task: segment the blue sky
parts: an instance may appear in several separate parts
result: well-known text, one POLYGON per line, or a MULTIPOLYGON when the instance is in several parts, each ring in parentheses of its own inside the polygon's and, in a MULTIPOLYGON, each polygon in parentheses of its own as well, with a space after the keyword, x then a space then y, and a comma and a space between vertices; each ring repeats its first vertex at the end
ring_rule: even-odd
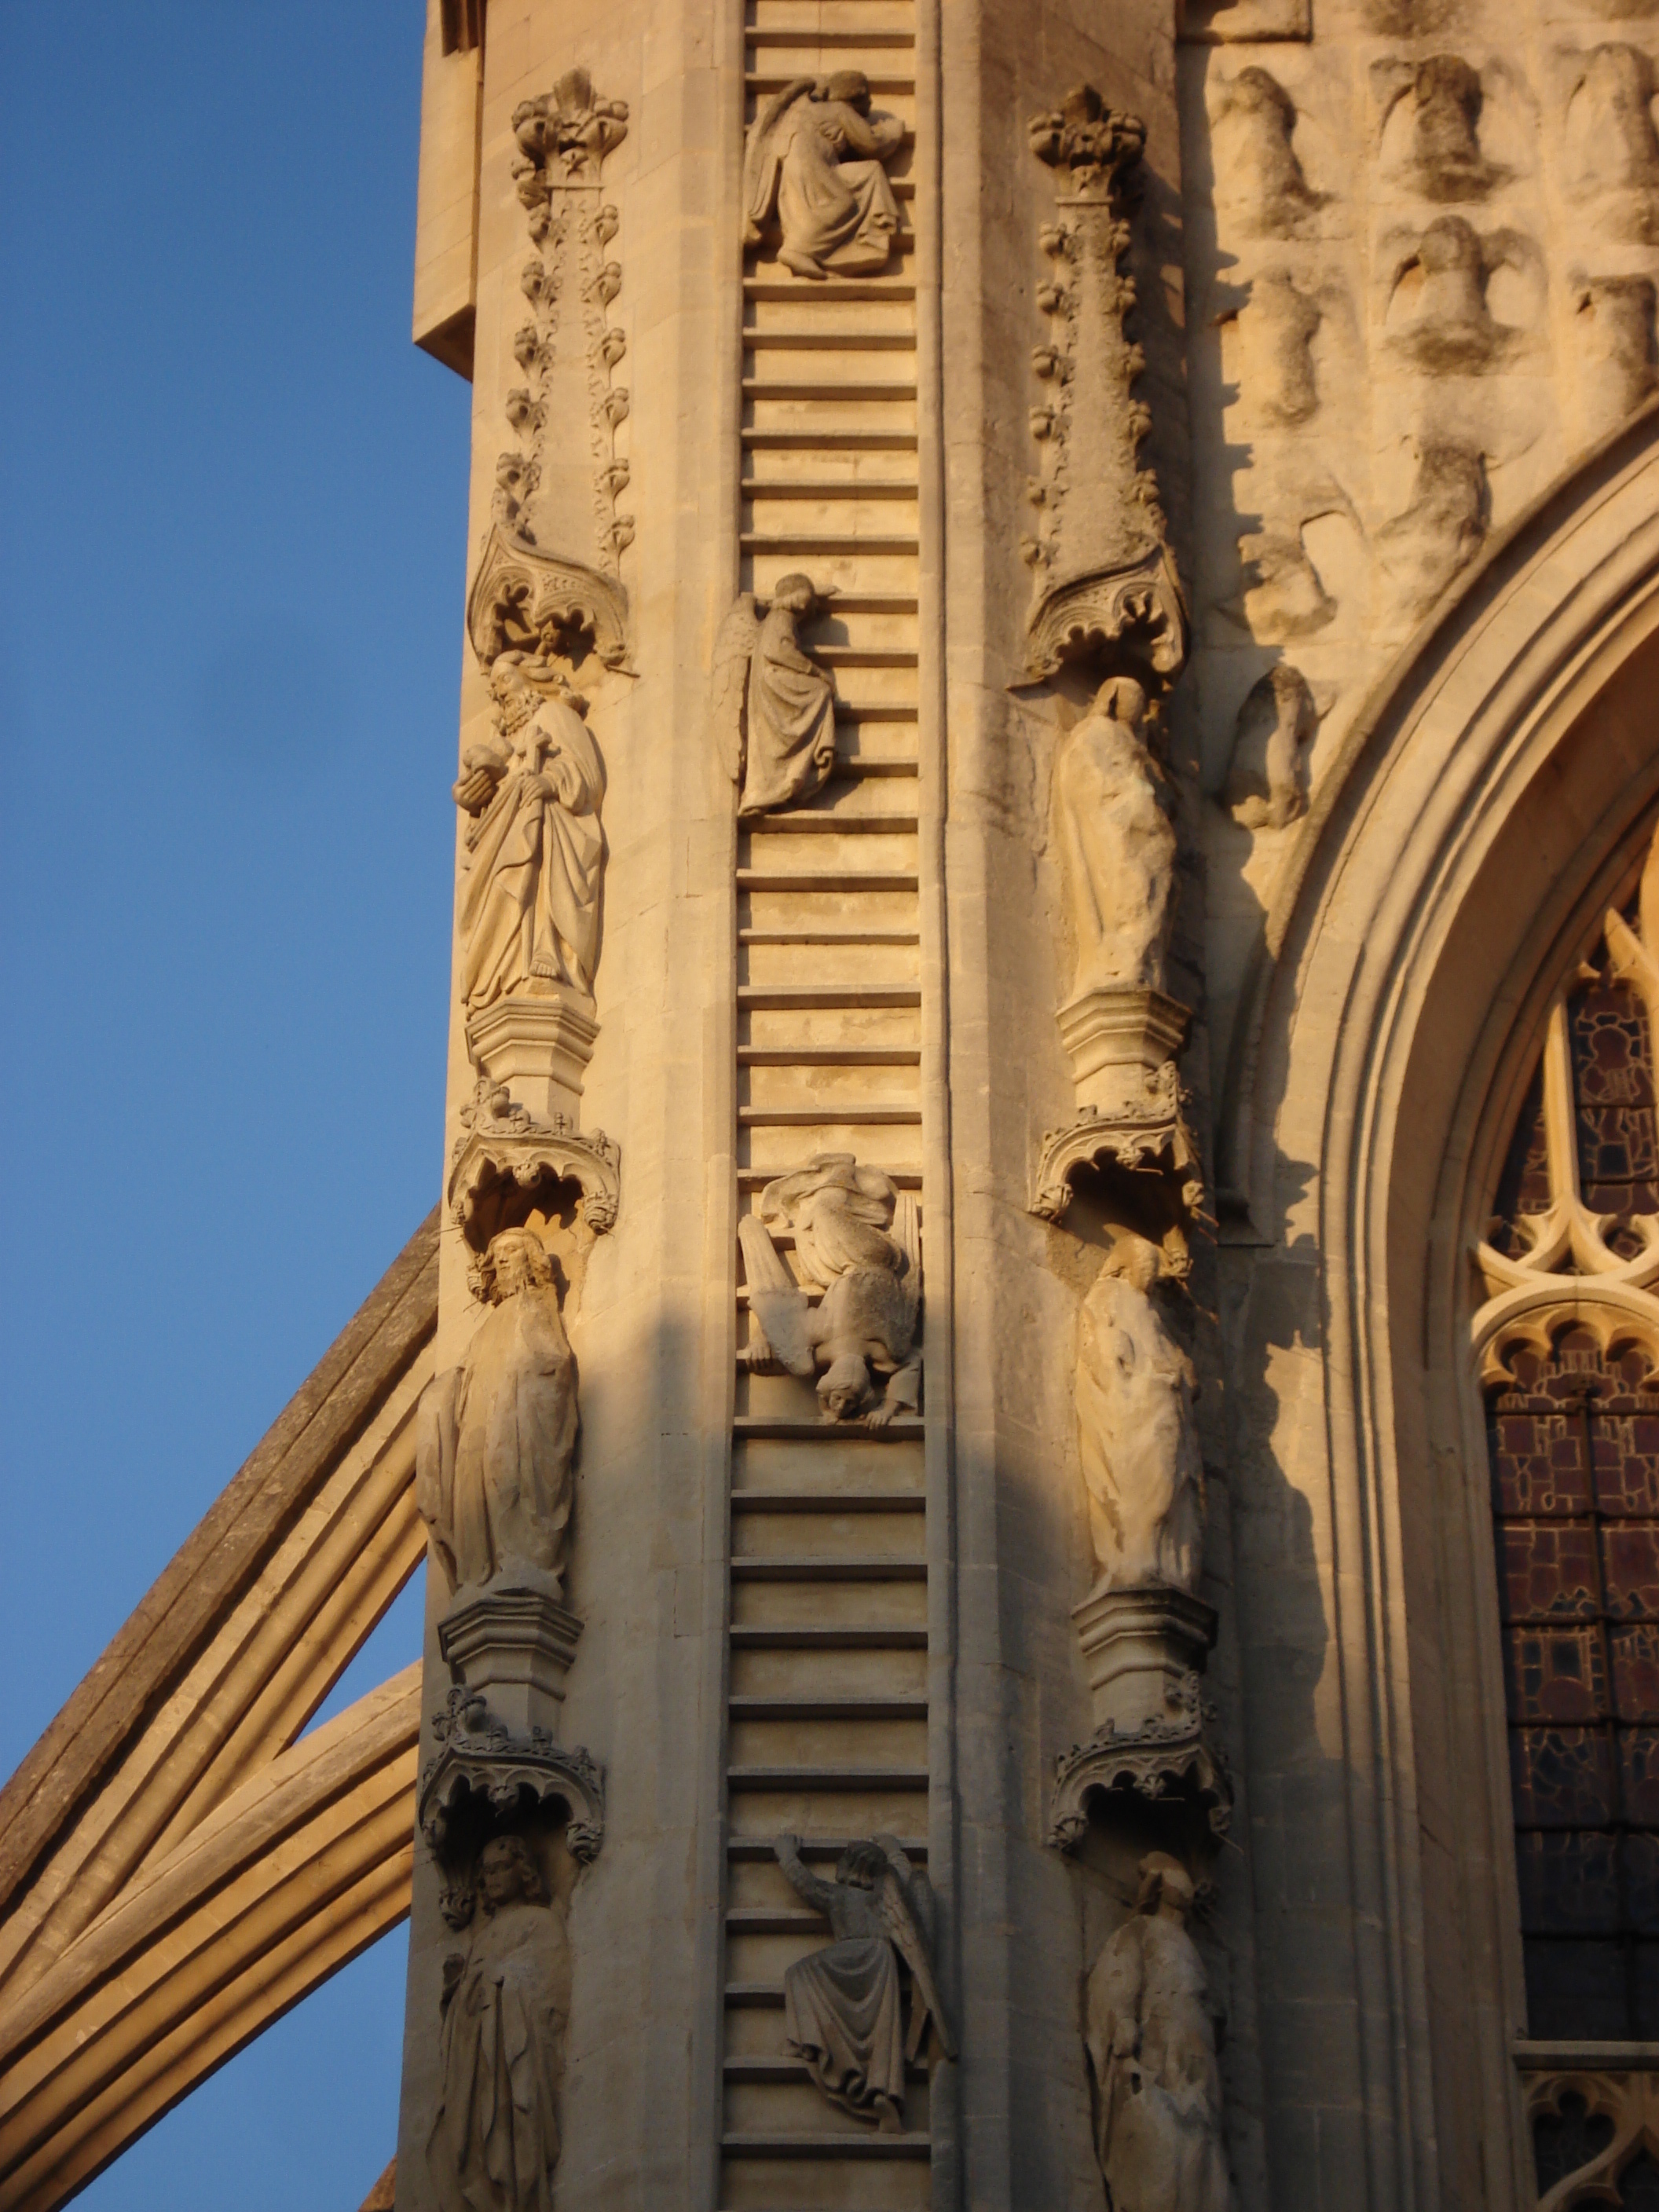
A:
MULTIPOLYGON (((422 0, 3 0, 3 437, 0 439, 0 989, 3 989, 5 1539, 0 1548, 0 1770, 10 1771, 388 1263, 435 1197, 440 1170, 456 704, 460 663, 468 392, 408 341, 418 121, 422 0)), ((393 2148, 404 1939, 380 1944, 189 2099, 78 2200, 98 2212, 354 2210, 393 2148)), ((416 1592, 377 1632, 343 1698, 417 1653, 416 1592)))

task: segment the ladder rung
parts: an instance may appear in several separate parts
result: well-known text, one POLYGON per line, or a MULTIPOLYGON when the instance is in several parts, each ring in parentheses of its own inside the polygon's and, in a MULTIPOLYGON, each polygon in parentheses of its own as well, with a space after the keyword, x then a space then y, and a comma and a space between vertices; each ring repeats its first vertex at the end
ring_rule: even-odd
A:
POLYGON ((848 945, 910 947, 920 945, 920 933, 913 931, 846 930, 842 931, 807 928, 795 930, 743 927, 738 933, 739 944, 769 945, 797 945, 822 946, 848 945))
POLYGON ((740 1046, 736 1054, 739 1066, 861 1067, 920 1066, 921 1049, 902 1048, 803 1047, 791 1048, 740 1046))
POLYGON ((869 430, 820 428, 805 430, 744 429, 741 433, 742 444, 755 451, 869 451, 916 452, 920 447, 917 434, 912 431, 874 428, 869 430))
POLYGON ((926 1511, 926 1493, 917 1491, 803 1492, 738 1488, 730 1493, 732 1511, 792 1511, 838 1513, 908 1513, 926 1511))
POLYGON ((748 985, 738 987, 738 1004, 740 1010, 789 1011, 920 1007, 921 990, 914 986, 837 985, 778 987, 748 985))
POLYGON ((733 1719, 789 1722, 798 1720, 864 1721, 927 1720, 928 1703, 925 1696, 910 1698, 787 1698, 734 1695, 728 1701, 733 1719))
POLYGON ((931 2139, 926 2133, 889 2133, 878 2129, 866 2133, 744 2133, 723 2135, 720 2147, 725 2156, 811 2160, 848 2160, 859 2161, 927 2160, 931 2157, 931 2139))
MULTIPOLYGON (((771 1863, 775 1857, 773 1841, 770 1838, 728 1837, 726 1850, 728 1861, 740 1863, 771 1863)), ((850 1842, 864 1838, 837 1836, 827 1838, 804 1837, 799 1845, 802 1859, 836 1859, 850 1842)), ((927 1844, 922 1838, 901 1837, 895 1838, 910 1860, 926 1862, 928 1856, 927 1844)))
POLYGON ((798 501, 866 500, 872 501, 916 501, 920 489, 917 480, 838 479, 811 481, 802 479, 755 480, 744 479, 738 486, 741 496, 749 501, 798 501))
POLYGON ((735 873, 738 890, 801 893, 868 891, 915 892, 919 886, 916 872, 847 871, 793 872, 740 867, 735 873))
POLYGON ((914 331, 851 331, 831 325, 817 331, 774 330, 754 325, 745 325, 742 334, 744 349, 752 351, 864 352, 868 351, 915 352, 917 342, 914 331))
POLYGON ((915 380, 884 382, 841 383, 820 380, 744 379, 742 388, 744 396, 751 399, 782 401, 818 399, 858 402, 915 401, 918 392, 915 380))
POLYGON ((745 818, 743 827, 748 833, 773 836, 896 835, 914 833, 919 826, 917 815, 836 812, 825 809, 799 808, 792 811, 745 818))
POLYGON ((907 1794, 927 1791, 929 1778, 926 1769, 844 1765, 836 1766, 749 1765, 727 1768, 727 1791, 738 1793, 796 1790, 811 1793, 889 1790, 907 1794))
POLYGON ((853 1106, 828 1103, 809 1107, 792 1108, 739 1107, 738 1122, 743 1127, 885 1127, 921 1126, 921 1108, 890 1103, 853 1106))
MULTIPOLYGON (((927 1576, 927 1561, 874 1555, 867 1558, 791 1558, 780 1555, 746 1554, 732 1559, 729 1570, 734 1582, 926 1582, 927 1576)), ((830 1425, 762 1423, 758 1432, 768 1437, 804 1431, 809 1436, 824 1435, 830 1425)), ((896 1423, 883 1430, 861 1431, 859 1437, 893 1437, 896 1423)), ((911 1426, 913 1437, 921 1428, 918 1422, 911 1426)), ((753 1435, 755 1429, 740 1432, 753 1435)))

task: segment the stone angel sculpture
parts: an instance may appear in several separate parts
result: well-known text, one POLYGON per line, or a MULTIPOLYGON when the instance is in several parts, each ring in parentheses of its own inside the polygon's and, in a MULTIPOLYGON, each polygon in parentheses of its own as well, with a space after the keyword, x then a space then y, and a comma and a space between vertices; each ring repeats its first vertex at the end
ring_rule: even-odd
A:
POLYGON ((1223 2142, 1223 2106, 1217 2050, 1220 2016, 1209 2004, 1204 1966, 1185 1923, 1194 1899, 1194 1882, 1178 1861, 1159 1851, 1142 1859, 1136 1911, 1107 1942, 1089 1975, 1086 1993, 1086 2045, 1097 2085, 1097 2152, 1113 2212, 1232 2212, 1233 2198, 1223 2142))
POLYGON ((915 1340, 921 1292, 920 1226, 915 1201, 880 1170, 858 1165, 851 1153, 826 1153, 763 1188, 757 1212, 740 1220, 739 1233, 750 1293, 751 1336, 745 1357, 750 1368, 763 1370, 777 1366, 805 1380, 815 1376, 823 1419, 836 1421, 861 1417, 874 1429, 919 1405, 921 1354, 915 1340), (826 1286, 816 1311, 790 1271, 771 1235, 772 1225, 789 1228, 807 1282, 826 1286), (872 1372, 887 1376, 884 1392, 877 1401, 872 1372))
POLYGON ((1090 1597, 1120 1589, 1174 1589, 1193 1595, 1200 1577, 1206 1503, 1205 1474, 1194 1409, 1194 1366, 1149 1295, 1164 1265, 1159 1248, 1144 1237, 1128 1234, 1110 1252, 1081 1307, 1075 1385, 1079 1449, 1098 1575, 1090 1597))
POLYGON ((824 599, 805 574, 792 574, 780 580, 764 611, 754 594, 739 594, 721 627, 714 653, 713 713, 715 741, 738 793, 738 816, 749 817, 786 807, 817 792, 828 779, 836 762, 834 678, 799 644, 797 628, 824 599))
POLYGON ((798 1837, 784 1835, 774 1845, 778 1862, 798 1894, 828 1917, 834 1941, 785 1969, 785 2042, 829 2100, 863 2120, 874 2117, 880 2132, 902 2132, 905 2067, 921 2052, 930 2020, 947 2059, 956 2056, 933 1978, 932 1965, 933 1896, 925 1875, 913 1867, 896 1838, 885 1834, 849 1844, 840 1856, 833 1881, 817 1877, 802 1863, 798 1837), (902 1958, 912 1978, 908 2032, 904 2030, 897 1962, 902 1958))
POLYGON ((606 784, 603 763, 585 719, 586 703, 546 659, 515 649, 497 654, 487 677, 496 706, 495 736, 466 747, 453 796, 469 820, 459 897, 460 987, 468 1010, 487 1006, 503 994, 565 986, 591 998, 597 961, 605 842, 599 811, 606 784))
POLYGON ((758 244, 775 214, 781 235, 779 260, 798 276, 821 282, 832 273, 851 277, 874 274, 885 269, 901 220, 886 167, 903 145, 904 127, 896 117, 871 117, 869 82, 861 71, 846 70, 824 79, 796 78, 764 104, 747 137, 744 181, 745 244, 758 244))
POLYGON ((453 1588, 479 1589, 502 1574, 561 1598, 574 1490, 573 1463, 579 1424, 576 1363, 564 1329, 551 1264, 533 1231, 514 1227, 492 1238, 480 1271, 490 1304, 459 1365, 435 1376, 422 1395, 416 1413, 416 1502, 453 1588))

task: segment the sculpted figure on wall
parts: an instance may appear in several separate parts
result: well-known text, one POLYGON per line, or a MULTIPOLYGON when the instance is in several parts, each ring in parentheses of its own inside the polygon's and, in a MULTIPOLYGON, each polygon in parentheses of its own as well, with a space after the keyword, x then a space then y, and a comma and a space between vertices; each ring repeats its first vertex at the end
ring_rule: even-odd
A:
POLYGON ((754 594, 739 594, 722 626, 714 653, 713 718, 716 741, 739 793, 738 815, 747 817, 783 808, 815 793, 830 776, 836 757, 834 678, 799 644, 796 629, 824 603, 808 575, 794 573, 780 580, 764 611, 754 594))
POLYGON ((428 2163, 442 2212, 553 2212, 552 2182, 560 2149, 557 2105, 569 2003, 570 1968, 562 1917, 550 1901, 533 1854, 523 1838, 508 1835, 487 1841, 480 1856, 472 1931, 468 1948, 445 1959, 440 2045, 441 2090, 428 2147, 428 2163))
POLYGON ((495 738, 466 747, 453 796, 469 821, 459 905, 461 993, 468 1010, 487 1006, 499 997, 548 985, 565 985, 591 997, 598 955, 605 842, 599 811, 605 784, 603 763, 584 718, 586 703, 550 660, 522 651, 498 654, 487 676, 496 706, 495 738))
POLYGON ((1309 757, 1320 725, 1318 713, 1306 678, 1290 662, 1279 662, 1253 686, 1240 709, 1224 800, 1235 820, 1249 830, 1284 829, 1307 813, 1309 802, 1309 757))
POLYGON ((1264 68, 1250 64, 1220 87, 1213 109, 1218 204, 1226 207, 1246 234, 1292 239, 1306 234, 1328 197, 1310 188, 1292 140, 1298 112, 1289 94, 1264 68))
POLYGON ((483 1586, 499 1575, 526 1576, 548 1595, 561 1596, 574 1486, 572 1467, 578 1428, 577 1367, 565 1333, 550 1261, 533 1231, 514 1228, 492 1238, 480 1270, 490 1305, 460 1364, 434 1377, 420 1401, 416 1444, 416 1503, 452 1582, 456 1588, 483 1586))
POLYGON ((1162 775, 1144 734, 1146 694, 1134 679, 1118 676, 1102 684, 1087 712, 1063 738, 1054 768, 1052 816, 1077 955, 1072 995, 1125 985, 1161 991, 1173 913, 1177 837, 1164 805, 1162 775))
POLYGON ((849 1844, 842 1854, 832 1881, 814 1875, 801 1861, 799 1838, 785 1835, 774 1845, 779 1863, 797 1893, 829 1918, 834 1942, 785 1969, 785 2041, 828 2100, 864 2120, 873 2118, 883 2132, 902 2132, 905 2068, 921 2051, 930 2020, 947 2058, 956 2056, 933 1976, 931 1959, 932 1893, 927 1880, 890 1835, 849 1844), (908 2032, 905 2032, 898 1966, 902 1959, 911 1977, 908 2032))
POLYGON ((1193 1881, 1178 1861, 1155 1851, 1142 1860, 1136 1913, 1108 1940, 1089 1976, 1086 1996, 1086 2043, 1097 2089, 1096 2145, 1112 2212, 1231 2212, 1233 2199, 1224 2148, 1222 2096, 1217 2050, 1220 2017, 1209 2005, 1204 1965, 1185 1923, 1195 1897, 1193 1881))
POLYGON ((1097 1571, 1091 1599, 1117 1590, 1163 1588, 1194 1594, 1198 1584, 1206 1501, 1204 1469, 1194 1417, 1195 1370, 1150 1295, 1164 1266, 1158 1247, 1140 1236, 1123 1236, 1109 1255, 1081 1309, 1076 1379, 1079 1449, 1097 1571))
POLYGON ((880 1170, 858 1165, 851 1153, 825 1153, 763 1188, 757 1212, 739 1220, 739 1237, 749 1287, 751 1325, 747 1364, 763 1371, 775 1365, 805 1380, 815 1375, 823 1419, 831 1421, 862 1417, 868 1426, 879 1429, 919 1405, 921 1352, 915 1340, 921 1294, 920 1229, 915 1201, 880 1170), (825 1288, 815 1311, 773 1240, 769 1225, 790 1229, 806 1283, 825 1288), (872 1373, 887 1376, 884 1390, 878 1400, 872 1373))
POLYGON ((775 215, 782 236, 778 258, 796 275, 821 282, 832 274, 854 277, 884 270, 901 219, 886 169, 903 144, 903 125, 896 117, 871 115, 870 85, 862 71, 845 70, 823 79, 797 78, 764 104, 747 137, 744 184, 746 244, 758 244, 775 215))

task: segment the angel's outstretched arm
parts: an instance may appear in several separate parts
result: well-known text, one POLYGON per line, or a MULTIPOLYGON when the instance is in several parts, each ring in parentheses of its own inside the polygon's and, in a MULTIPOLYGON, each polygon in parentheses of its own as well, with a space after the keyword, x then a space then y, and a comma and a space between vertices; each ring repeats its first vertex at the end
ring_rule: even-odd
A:
POLYGON ((791 1884, 805 1901, 828 1915, 836 1898, 836 1885, 812 1874, 799 1856, 799 1838, 786 1834, 776 1838, 774 1848, 777 1861, 791 1884))

